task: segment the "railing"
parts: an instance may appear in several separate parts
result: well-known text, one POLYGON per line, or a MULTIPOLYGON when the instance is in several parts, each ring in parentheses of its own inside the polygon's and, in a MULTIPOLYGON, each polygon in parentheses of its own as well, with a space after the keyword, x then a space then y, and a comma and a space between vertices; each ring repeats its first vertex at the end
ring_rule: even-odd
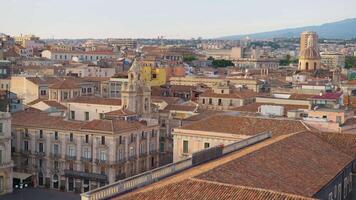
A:
POLYGON ((193 159, 189 158, 184 160, 154 169, 155 170, 148 171, 129 178, 124 179, 97 189, 81 194, 81 200, 95 200, 104 199, 115 196, 122 193, 144 186, 157 181, 172 174, 183 170, 188 168, 192 166, 192 160, 193 159))
POLYGON ((180 161, 163 166, 122 180, 116 182, 81 194, 81 200, 96 200, 107 199, 127 192, 132 190, 158 181, 164 178, 172 175, 179 172, 208 161, 213 160, 231 152, 239 150, 243 148, 259 142, 271 137, 272 136, 271 132, 264 132, 241 141, 225 146, 222 145, 203 150, 195 153, 192 156, 180 161), (209 155, 214 155, 210 158, 209 155))

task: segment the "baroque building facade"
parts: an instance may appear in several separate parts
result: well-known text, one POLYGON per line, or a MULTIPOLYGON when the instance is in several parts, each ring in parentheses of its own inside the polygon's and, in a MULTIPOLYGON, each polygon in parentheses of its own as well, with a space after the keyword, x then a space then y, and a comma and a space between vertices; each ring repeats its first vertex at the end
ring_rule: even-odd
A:
POLYGON ((0 195, 3 194, 12 192, 13 172, 13 163, 11 159, 11 114, 7 112, 0 112, 0 195))
POLYGON ((12 132, 13 141, 12 146, 15 165, 14 171, 31 175, 33 185, 36 186, 66 191, 79 192, 85 192, 96 188, 154 168, 158 166, 159 130, 159 125, 148 125, 144 122, 134 121, 126 121, 118 118, 95 120, 88 122, 69 121, 59 117, 50 116, 46 113, 40 112, 23 111, 14 114, 12 132))

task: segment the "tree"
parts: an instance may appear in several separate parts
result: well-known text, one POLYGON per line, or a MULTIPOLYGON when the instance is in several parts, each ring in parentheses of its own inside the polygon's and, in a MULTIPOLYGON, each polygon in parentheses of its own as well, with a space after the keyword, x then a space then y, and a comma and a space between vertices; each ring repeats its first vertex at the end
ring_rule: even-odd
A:
POLYGON ((221 59, 219 60, 214 60, 212 61, 212 65, 216 68, 226 67, 230 66, 234 66, 233 62, 229 60, 221 59))
POLYGON ((345 59, 345 68, 346 68, 348 69, 356 66, 356 57, 354 56, 346 56, 345 59))
POLYGON ((195 60, 197 60, 197 58, 195 56, 191 55, 187 56, 184 56, 183 59, 184 62, 191 62, 195 60))

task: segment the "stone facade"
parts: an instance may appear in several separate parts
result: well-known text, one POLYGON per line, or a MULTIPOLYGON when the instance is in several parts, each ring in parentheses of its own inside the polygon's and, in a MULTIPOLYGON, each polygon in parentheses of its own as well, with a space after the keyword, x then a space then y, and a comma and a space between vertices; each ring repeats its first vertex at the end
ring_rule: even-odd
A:
POLYGON ((3 194, 7 193, 12 192, 13 172, 13 163, 11 159, 11 115, 8 113, 1 112, 0 115, 0 195, 3 194))
MULTIPOLYGON (((138 128, 131 128, 119 131, 109 131, 105 128, 98 129, 97 127, 109 127, 108 120, 99 120, 90 126, 85 122, 70 122, 73 123, 81 123, 81 128, 69 128, 71 125, 55 128, 35 123, 31 126, 25 123, 18 122, 12 127, 13 137, 13 156, 16 167, 14 170, 18 172, 24 172, 32 175, 32 181, 35 186, 74 192, 85 192, 96 188, 154 168, 158 166, 159 160, 158 147, 159 149, 159 127, 143 125, 138 128)), ((141 122, 120 122, 121 129, 125 126, 134 123, 138 124, 141 122)))

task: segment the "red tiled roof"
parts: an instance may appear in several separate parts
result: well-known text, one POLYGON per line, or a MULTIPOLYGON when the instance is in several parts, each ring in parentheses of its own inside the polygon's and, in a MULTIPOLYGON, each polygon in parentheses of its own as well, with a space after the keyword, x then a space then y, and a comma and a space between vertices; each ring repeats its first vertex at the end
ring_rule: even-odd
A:
POLYGON ((55 83, 50 85, 49 88, 50 89, 79 89, 80 87, 77 83, 71 80, 60 80, 62 81, 58 81, 55 83))
POLYGON ((105 105, 120 106, 121 104, 121 99, 111 99, 99 97, 93 96, 83 96, 68 100, 69 103, 75 103, 92 104, 105 105))
POLYGON ((194 179, 188 179, 175 183, 170 184, 161 188, 154 189, 146 192, 142 192, 135 194, 131 195, 129 194, 126 196, 114 198, 116 200, 131 200, 135 199, 144 200, 268 200, 309 200, 312 198, 308 198, 289 194, 280 193, 272 191, 258 189, 219 183, 194 179))
POLYGON ((307 132, 303 132, 288 137, 244 156, 231 161, 207 172, 197 176, 198 179, 243 186, 258 188, 280 192, 311 197, 332 180, 349 164, 353 161, 353 157, 343 153, 311 133, 307 132))
POLYGON ((135 115, 137 114, 128 110, 118 109, 120 110, 116 110, 109 112, 105 113, 106 116, 126 116, 131 115, 135 115))
POLYGON ((225 133, 245 135, 254 135, 263 132, 268 131, 272 131, 273 136, 282 135, 298 132, 306 129, 300 121, 280 119, 271 119, 267 118, 247 117, 238 116, 222 115, 214 115, 212 117, 198 121, 182 127, 180 129, 201 131, 205 131, 225 133))
POLYGON ((84 125, 83 125, 81 129, 86 130, 92 130, 105 131, 117 133, 121 133, 129 131, 137 130, 145 127, 146 126, 142 123, 136 121, 132 122, 130 122, 123 120, 114 119, 110 120, 94 120, 89 122, 84 125))
POLYGON ((61 130, 91 131, 99 131, 108 132, 113 134, 118 133, 125 133, 123 132, 138 130, 142 128, 146 128, 148 126, 144 124, 146 123, 136 121, 132 122, 117 119, 109 120, 93 120, 88 122, 80 121, 65 120, 64 118, 55 116, 51 116, 44 112, 39 111, 35 112, 31 111, 21 111, 13 114, 12 125, 17 126, 54 129, 61 130))
POLYGON ((325 93, 321 94, 323 95, 316 95, 311 98, 313 99, 329 100, 335 100, 339 99, 342 95, 344 93, 340 92, 327 92, 325 93))
POLYGON ((196 106, 186 105, 172 104, 174 105, 169 105, 164 108, 165 111, 172 111, 170 110, 178 111, 182 111, 193 112, 197 110, 197 107, 196 106))

